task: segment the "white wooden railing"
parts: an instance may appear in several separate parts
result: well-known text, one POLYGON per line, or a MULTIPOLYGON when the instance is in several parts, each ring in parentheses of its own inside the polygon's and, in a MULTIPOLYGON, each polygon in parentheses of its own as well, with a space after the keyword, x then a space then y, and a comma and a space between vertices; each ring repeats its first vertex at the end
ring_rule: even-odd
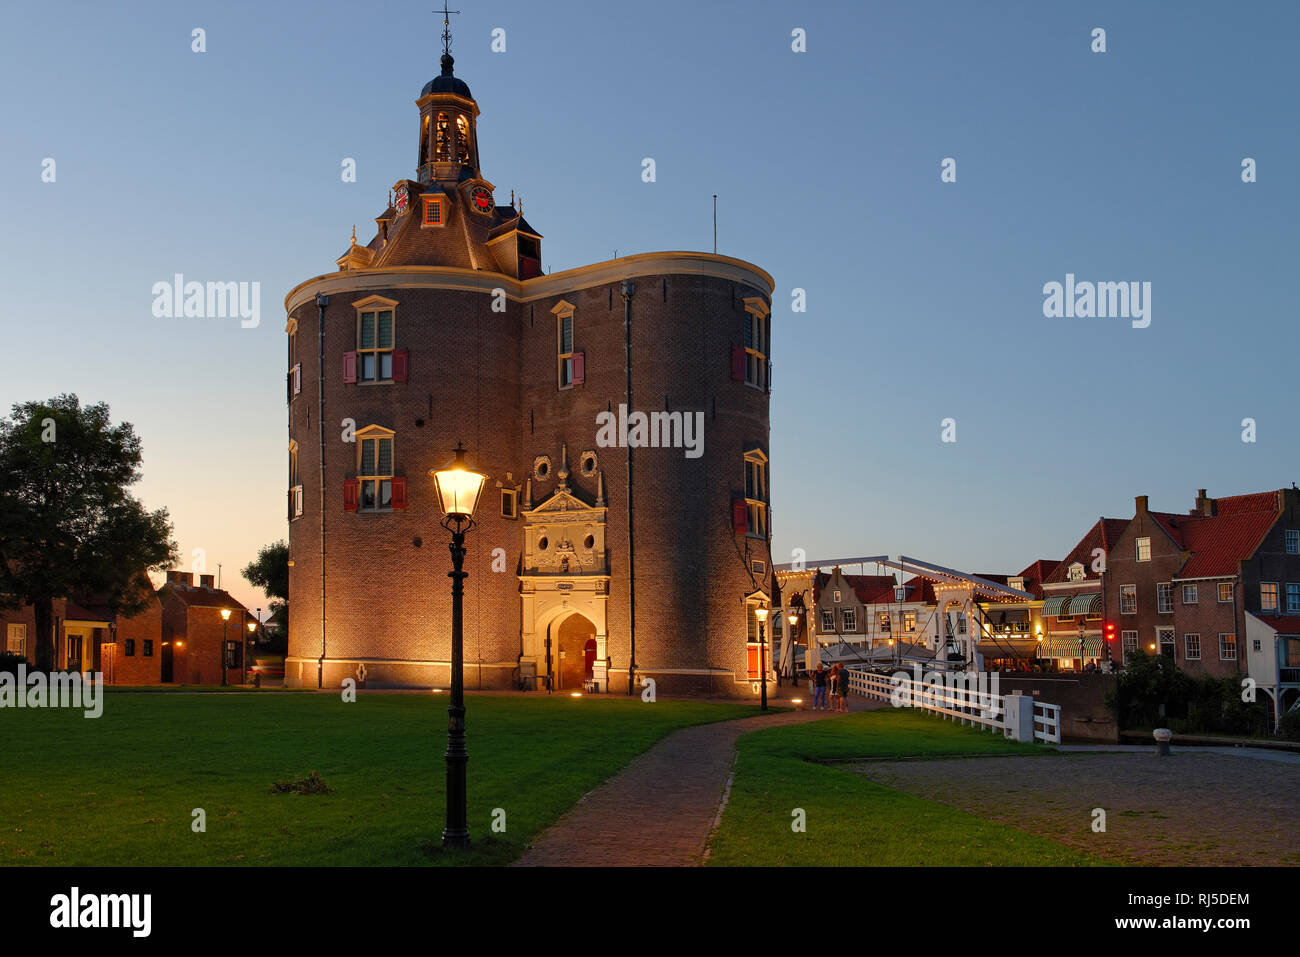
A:
MULTIPOLYGON (((905 707, 915 707, 970 726, 976 726, 1010 735, 1005 716, 1004 696, 967 687, 916 681, 913 677, 897 677, 852 669, 848 669, 850 691, 865 697, 905 707)), ((1046 743, 1061 743, 1061 710, 1059 705, 1034 701, 1034 739, 1046 743)))

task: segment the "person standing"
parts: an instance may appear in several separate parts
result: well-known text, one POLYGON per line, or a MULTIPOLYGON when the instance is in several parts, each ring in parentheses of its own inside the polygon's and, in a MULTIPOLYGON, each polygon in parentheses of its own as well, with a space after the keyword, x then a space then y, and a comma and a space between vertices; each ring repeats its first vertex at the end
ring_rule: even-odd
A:
POLYGON ((814 710, 828 710, 827 703, 827 687, 829 675, 823 664, 819 663, 817 668, 812 677, 814 688, 814 710))
POLYGON ((848 672, 841 662, 836 662, 833 671, 834 685, 832 693, 832 710, 843 712, 847 712, 848 679, 848 672))

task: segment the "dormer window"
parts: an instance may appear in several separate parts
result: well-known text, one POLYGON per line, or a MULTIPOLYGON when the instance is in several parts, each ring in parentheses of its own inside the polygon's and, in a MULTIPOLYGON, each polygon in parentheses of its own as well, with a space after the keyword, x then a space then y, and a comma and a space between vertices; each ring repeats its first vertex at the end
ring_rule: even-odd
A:
POLYGON ((902 602, 906 600, 906 589, 903 587, 897 587, 894 589, 895 601, 898 602, 902 602))
POLYGON ((1024 590, 1024 581, 1023 577, 1012 577, 1008 579, 1008 587, 1017 590, 1024 590))
POLYGON ((445 222, 444 196, 439 195, 427 195, 422 198, 423 211, 422 220, 422 226, 442 226, 445 222))
POLYGON ((1083 564, 1077 562, 1070 565, 1068 571, 1068 580, 1072 582, 1076 582, 1085 580, 1085 570, 1083 564))

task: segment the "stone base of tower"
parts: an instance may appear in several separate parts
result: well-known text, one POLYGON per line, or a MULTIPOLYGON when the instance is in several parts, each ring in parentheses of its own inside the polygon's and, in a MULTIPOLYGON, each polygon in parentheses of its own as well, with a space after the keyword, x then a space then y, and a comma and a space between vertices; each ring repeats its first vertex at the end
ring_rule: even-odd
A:
MULTIPOLYGON (((318 686, 326 688, 340 688, 345 679, 352 678, 362 687, 373 689, 449 689, 451 670, 449 662, 374 659, 325 659, 322 669, 319 659, 290 656, 285 661, 285 688, 313 688, 318 686)), ((463 673, 465 690, 519 690, 518 667, 515 662, 475 662, 466 663, 463 673)))
MULTIPOLYGON (((643 679, 653 679, 656 695, 710 698, 730 698, 742 700, 759 700, 760 692, 759 683, 738 679, 732 671, 718 670, 709 671, 699 670, 637 668, 635 694, 643 694, 646 689, 643 679)), ((610 673, 610 688, 616 694, 626 694, 628 687, 628 670, 613 669, 610 673)), ((778 690, 774 677, 769 677, 767 688, 768 699, 775 700, 791 692, 789 686, 778 690)))

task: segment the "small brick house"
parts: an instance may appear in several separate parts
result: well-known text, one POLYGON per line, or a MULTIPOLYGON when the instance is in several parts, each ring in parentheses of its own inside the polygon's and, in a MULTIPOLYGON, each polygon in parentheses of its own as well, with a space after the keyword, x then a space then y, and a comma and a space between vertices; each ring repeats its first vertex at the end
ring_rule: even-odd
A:
POLYGON ((1248 657, 1243 646, 1247 613, 1271 615, 1300 612, 1300 490, 1293 488, 1214 499, 1199 489, 1194 508, 1185 514, 1150 511, 1147 496, 1137 496, 1135 516, 1108 553, 1104 601, 1127 646, 1171 656, 1183 671, 1233 678, 1247 674, 1248 657))
POLYGON ((243 678, 243 655, 246 647, 247 625, 254 620, 253 615, 227 592, 214 586, 214 575, 200 575, 196 586, 192 572, 167 571, 167 580, 158 593, 162 608, 161 639, 163 681, 185 684, 221 684, 223 662, 227 684, 239 684, 243 678), (228 619, 223 617, 222 610, 230 611, 228 619))
MULTIPOLYGON (((162 606, 151 588, 147 606, 132 617, 115 615, 103 600, 95 598, 57 599, 53 602, 54 668, 61 670, 102 673, 106 684, 129 685, 159 684, 161 680, 160 646, 162 606)), ((29 604, 15 609, 0 609, 0 627, 4 649, 24 656, 30 665, 34 664, 36 639, 34 610, 29 604)))

